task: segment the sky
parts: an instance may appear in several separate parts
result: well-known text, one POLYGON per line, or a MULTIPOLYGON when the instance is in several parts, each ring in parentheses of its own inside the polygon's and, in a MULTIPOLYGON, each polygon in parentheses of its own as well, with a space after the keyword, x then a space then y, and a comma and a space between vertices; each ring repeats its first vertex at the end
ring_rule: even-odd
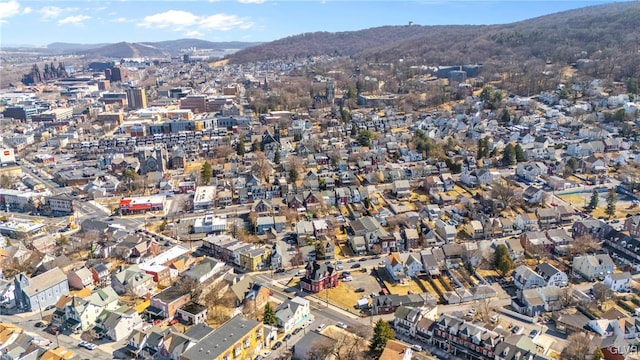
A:
POLYGON ((284 0, 74 0, 70 1, 50 0, 0 0, 0 47, 19 45, 31 45, 42 46, 54 42, 90 44, 99 43, 158 41, 186 38, 195 38, 212 41, 232 41, 265 42, 303 33, 319 31, 337 32, 358 30, 385 25, 405 25, 411 22, 418 25, 483 24, 502 24, 581 7, 606 3, 612 1, 524 0, 469 1, 455 0, 284 0))

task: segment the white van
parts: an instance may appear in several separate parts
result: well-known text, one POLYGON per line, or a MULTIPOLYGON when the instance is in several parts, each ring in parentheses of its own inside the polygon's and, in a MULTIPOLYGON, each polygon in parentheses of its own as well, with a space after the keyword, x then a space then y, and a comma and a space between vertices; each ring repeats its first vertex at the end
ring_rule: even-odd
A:
POLYGON ((422 347, 419 345, 418 345, 415 344, 411 346, 411 349, 415 351, 420 352, 422 351, 422 347))

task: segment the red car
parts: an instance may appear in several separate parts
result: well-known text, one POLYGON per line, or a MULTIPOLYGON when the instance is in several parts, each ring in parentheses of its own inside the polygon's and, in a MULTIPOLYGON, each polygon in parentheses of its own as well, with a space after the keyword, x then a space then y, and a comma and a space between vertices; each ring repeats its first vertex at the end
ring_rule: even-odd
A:
POLYGON ((553 207, 557 207, 559 205, 556 203, 551 203, 550 205, 553 207))

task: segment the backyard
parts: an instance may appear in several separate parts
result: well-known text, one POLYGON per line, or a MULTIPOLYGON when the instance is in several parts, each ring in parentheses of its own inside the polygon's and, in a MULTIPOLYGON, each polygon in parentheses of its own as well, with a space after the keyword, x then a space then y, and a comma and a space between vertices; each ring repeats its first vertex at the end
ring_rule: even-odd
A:
MULTIPOLYGON (((625 195, 618 193, 617 196, 615 218, 623 218, 628 214, 637 212, 637 206, 634 206, 631 198, 625 195)), ((583 192, 585 193, 563 194, 557 196, 564 201, 573 206, 580 208, 584 210, 589 203, 591 198, 591 192, 583 192)), ((590 213, 591 215, 596 218, 606 217, 605 210, 607 203, 607 193, 604 192, 599 193, 598 207, 590 213)))

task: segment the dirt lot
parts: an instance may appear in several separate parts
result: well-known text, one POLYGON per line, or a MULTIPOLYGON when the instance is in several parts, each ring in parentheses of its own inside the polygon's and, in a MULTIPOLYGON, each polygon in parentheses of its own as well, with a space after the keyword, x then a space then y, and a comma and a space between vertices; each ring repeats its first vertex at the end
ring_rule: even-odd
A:
MULTIPOLYGON (((633 206, 631 198, 619 193, 617 194, 616 209, 616 213, 615 218, 623 218, 628 214, 637 212, 638 208, 633 206)), ((589 204, 591 197, 591 192, 584 192, 586 193, 569 194, 559 195, 560 198, 570 204, 583 209, 589 204)), ((607 193, 602 191, 599 195, 598 207, 591 213, 595 218, 606 217, 604 212, 607 204, 607 193)))

